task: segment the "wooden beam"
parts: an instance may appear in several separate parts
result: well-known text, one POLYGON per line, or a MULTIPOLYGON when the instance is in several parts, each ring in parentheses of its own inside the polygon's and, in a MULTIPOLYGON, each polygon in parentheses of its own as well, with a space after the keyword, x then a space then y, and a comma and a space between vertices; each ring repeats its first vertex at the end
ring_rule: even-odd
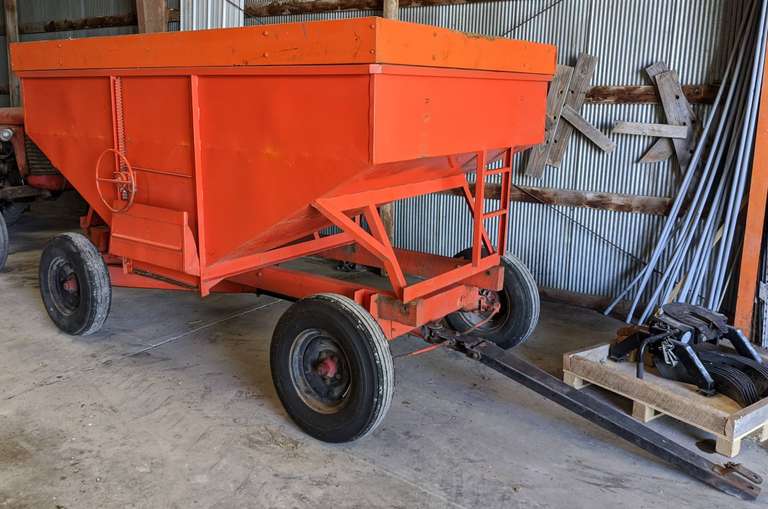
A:
MULTIPOLYGON (((671 208, 672 198, 610 193, 535 187, 513 186, 510 193, 510 201, 574 207, 578 207, 656 215, 666 215, 671 208)), ((500 199, 500 184, 486 184, 485 198, 494 199, 500 199)), ((463 196, 462 190, 452 190, 445 193, 463 196)))
POLYGON ((72 19, 55 20, 47 22, 33 23, 25 23, 20 25, 19 30, 21 34, 32 34, 79 30, 133 26, 137 25, 137 16, 135 12, 109 16, 91 17, 72 19))
MULTIPOLYGON (((383 205, 379 208, 379 212, 381 219, 384 232, 391 243, 394 243, 395 225, 393 203, 383 205)), ((398 19, 399 13, 399 0, 383 0, 383 17, 387 19, 398 19)))
POLYGON ((136 8, 138 27, 139 33, 148 33, 163 32, 167 31, 167 15, 168 13, 165 0, 136 0, 136 8))
MULTIPOLYGON (((659 100, 655 86, 596 86, 589 89, 586 96, 586 102, 594 104, 658 104, 659 100)), ((700 85, 688 84, 681 87, 689 103, 694 104, 712 104, 719 88, 715 85, 700 85)))
POLYGON ((387 19, 399 19, 399 0, 383 0, 383 17, 387 19))
POLYGON ((688 127, 676 125, 649 123, 619 121, 614 124, 612 131, 613 133, 667 138, 680 139, 687 139, 689 132, 688 127))
POLYGON ((11 106, 20 106, 22 102, 20 84, 17 75, 13 72, 11 67, 10 48, 11 43, 19 42, 17 0, 4 0, 4 23, 6 38, 6 44, 8 67, 10 102, 11 106))
MULTIPOLYGON (((274 0, 268 2, 246 5, 244 14, 248 17, 263 17, 331 12, 346 10, 377 10, 382 9, 382 0, 274 0)), ((500 0, 399 0, 399 8, 407 7, 449 5, 495 2, 500 0)))
POLYGON ((616 149, 616 144, 609 138, 591 124, 569 105, 565 105, 562 111, 562 117, 582 134, 599 148, 605 152, 611 152, 616 149))
POLYGON ((579 207, 657 215, 666 215, 671 207, 672 198, 611 193, 545 188, 513 186, 510 195, 512 201, 526 202, 575 207, 579 207))
POLYGON ((648 149, 638 162, 640 164, 651 164, 664 161, 670 158, 674 152, 674 148, 670 139, 668 138, 660 138, 655 141, 648 149))
MULTIPOLYGON (((591 55, 582 53, 577 60, 569 87, 565 104, 571 106, 574 110, 579 111, 584 103, 586 92, 589 86, 597 64, 597 58, 591 55)), ((549 153, 548 164, 556 167, 560 167, 571 135, 573 131, 573 127, 568 122, 562 122, 558 124, 553 140, 553 146, 549 153)))
POLYGON ((552 145, 553 138, 560 119, 560 115, 564 105, 574 68, 563 65, 558 65, 549 89, 546 102, 545 133, 544 142, 532 148, 528 155, 524 171, 524 175, 538 178, 542 176, 552 145))

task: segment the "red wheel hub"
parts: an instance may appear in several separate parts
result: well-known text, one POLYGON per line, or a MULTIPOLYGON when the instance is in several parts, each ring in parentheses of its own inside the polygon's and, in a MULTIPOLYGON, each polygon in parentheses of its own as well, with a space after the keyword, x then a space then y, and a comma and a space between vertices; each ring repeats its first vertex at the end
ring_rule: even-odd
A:
POLYGON ((63 289, 68 292, 73 293, 78 291, 78 283, 76 277, 72 275, 64 281, 63 285, 63 289))
POLYGON ((324 377, 331 378, 335 377, 337 373, 338 368, 337 361, 335 357, 329 356, 323 359, 317 366, 316 370, 318 374, 324 377))

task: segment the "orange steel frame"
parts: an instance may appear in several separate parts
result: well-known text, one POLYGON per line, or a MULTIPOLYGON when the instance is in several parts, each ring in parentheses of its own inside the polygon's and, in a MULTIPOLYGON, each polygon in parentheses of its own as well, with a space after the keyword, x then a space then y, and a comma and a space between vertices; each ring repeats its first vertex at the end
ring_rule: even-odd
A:
MULTIPOLYGON (((484 185, 475 185, 476 192, 473 196, 466 174, 453 175, 411 185, 403 185, 317 200, 311 205, 342 232, 322 237, 318 231, 311 238, 264 252, 217 263, 207 268, 200 260, 200 279, 182 276, 177 272, 104 254, 114 286, 162 289, 197 290, 204 296, 212 292, 264 292, 292 298, 302 298, 316 293, 331 292, 348 296, 364 306, 381 325, 387 338, 393 339, 459 309, 476 310, 480 304, 479 289, 500 290, 504 281, 499 259, 505 250, 509 210, 509 191, 513 150, 507 148, 497 157, 503 161, 501 168, 489 169, 485 151, 478 152, 474 160, 476 183, 485 183, 488 176, 501 176, 503 191, 498 209, 485 212, 484 185), (461 189, 473 221, 472 257, 468 261, 393 248, 383 225, 377 206, 397 200, 452 189, 461 189), (392 290, 386 291, 337 279, 279 267, 280 263, 313 255, 385 268, 392 290), (496 246, 492 244, 484 221, 498 216, 496 246), (409 285, 406 274, 424 279, 409 285), (367 222, 369 232, 362 225, 362 217, 367 222)), ((91 211, 83 222, 95 244, 105 251, 107 234, 91 211)), ((205 226, 201 214, 198 227, 202 231, 205 226)))
MULTIPOLYGON (((109 254, 109 245, 117 238, 131 238, 123 234, 110 236, 110 229, 92 209, 81 222, 93 241, 103 251, 114 286, 199 291, 203 297, 212 292, 264 292, 292 298, 302 298, 316 293, 331 292, 348 296, 366 308, 379 323, 390 340, 457 310, 476 310, 481 304, 480 289, 500 290, 504 281, 499 259, 506 249, 513 148, 479 151, 460 168, 455 156, 445 158, 454 172, 447 176, 342 195, 319 198, 310 204, 328 221, 340 229, 340 233, 322 237, 317 230, 311 238, 262 252, 207 264, 205 258, 204 182, 201 170, 202 154, 199 111, 198 76, 190 75, 195 183, 197 207, 197 241, 190 239, 194 259, 188 264, 193 270, 178 271, 109 254), (473 220, 472 255, 469 261, 395 249, 386 233, 377 207, 397 200, 460 188, 473 220), (284 262, 313 255, 356 261, 385 268, 392 290, 387 291, 277 266, 284 262), (501 177, 502 190, 499 209, 485 212, 485 182, 491 176, 501 177), (484 221, 498 217, 496 246, 492 244, 484 221), (467 166, 474 162, 475 194, 469 186, 467 166), (501 168, 488 169, 489 163, 501 160, 501 168), (418 282, 408 283, 406 275, 421 278, 418 282), (370 231, 362 227, 362 217, 366 222, 370 231)), ((120 126, 121 106, 112 90, 113 151, 115 168, 125 169, 128 161, 121 156, 124 142, 120 126)), ((122 207, 118 191, 113 222, 129 207, 122 207)), ((100 178, 96 179, 116 186, 119 191, 123 183, 117 178, 100 178)), ((113 87, 119 86, 113 76, 110 80, 113 87)))
MULTIPOLYGON (((197 277, 145 263, 104 254, 114 286, 199 291, 202 297, 212 292, 264 292, 292 298, 302 298, 316 293, 331 292, 346 295, 365 307, 379 323, 390 340, 460 309, 475 310, 480 306, 480 289, 500 290, 504 281, 499 259, 506 249, 513 147, 489 152, 479 150, 467 164, 474 162, 475 190, 474 195, 464 172, 421 182, 398 185, 351 194, 317 199, 311 205, 342 232, 325 236, 316 231, 311 238, 263 252, 218 262, 209 266, 205 262, 204 236, 205 227, 204 214, 198 209, 198 244, 195 248, 197 277), (465 261, 424 253, 395 249, 387 235, 378 210, 379 206, 397 200, 460 188, 473 220, 471 260, 465 261), (385 268, 392 290, 386 291, 337 279, 279 267, 280 263, 312 255, 319 255, 333 259, 352 261, 385 268), (485 182, 489 176, 500 176, 502 191, 499 209, 485 212, 485 182), (484 221, 498 217, 496 246, 492 243, 484 221), (501 160, 501 167, 488 170, 488 163, 501 160), (422 279, 409 284, 406 274, 422 279), (362 217, 371 231, 362 228, 362 217)), ((197 76, 190 76, 193 111, 193 136, 197 203, 201 208, 204 183, 200 175, 201 153, 197 76)), ((92 210, 81 222, 101 251, 108 251, 109 230, 92 210)), ((120 116, 119 105, 113 102, 113 120, 120 116)), ((114 142, 119 151, 121 134, 116 130, 114 142)), ((449 165, 458 170, 455 157, 448 157, 449 165)), ((116 168, 122 164, 116 153, 116 168)))

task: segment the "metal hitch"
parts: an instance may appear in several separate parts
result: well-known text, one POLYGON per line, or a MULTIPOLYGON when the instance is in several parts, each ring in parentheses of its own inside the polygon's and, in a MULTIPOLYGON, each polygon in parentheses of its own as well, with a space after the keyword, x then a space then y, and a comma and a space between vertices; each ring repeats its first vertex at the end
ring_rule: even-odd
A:
POLYGON ((742 465, 733 463, 719 464, 710 461, 656 432, 619 410, 602 402, 586 393, 573 388, 513 353, 481 338, 455 335, 445 338, 449 347, 474 359, 556 403, 673 465, 685 473, 723 492, 745 500, 755 500, 761 492, 762 477, 742 465))

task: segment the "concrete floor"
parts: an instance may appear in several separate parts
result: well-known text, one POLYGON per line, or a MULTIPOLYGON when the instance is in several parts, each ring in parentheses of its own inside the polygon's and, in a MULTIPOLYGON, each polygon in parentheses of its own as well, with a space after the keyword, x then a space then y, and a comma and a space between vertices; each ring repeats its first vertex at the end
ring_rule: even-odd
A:
MULTIPOLYGON (((624 507, 759 507, 767 502, 743 503, 692 480, 619 439, 459 354, 447 351, 396 359, 397 387, 391 410, 379 431, 362 442, 330 446, 303 435, 287 417, 275 395, 269 375, 267 348, 274 324, 289 304, 269 297, 215 295, 205 300, 183 293, 115 289, 111 316, 99 335, 79 339, 59 333, 46 316, 38 295, 37 263, 44 241, 58 231, 78 228, 64 201, 39 205, 12 230, 13 246, 7 268, 0 280, 0 507, 82 508, 87 507, 433 507, 468 508, 549 507, 592 508, 620 504, 624 507)), ((552 303, 543 304, 541 325, 521 353, 555 374, 559 371, 562 352, 609 340, 619 323, 594 312, 552 303)), ((652 424, 691 448, 707 435, 663 417, 652 424)), ((751 440, 745 442, 739 460, 762 474, 768 474, 767 451, 751 440)), ((417 340, 403 340, 392 345, 395 354, 417 347, 417 340)))

